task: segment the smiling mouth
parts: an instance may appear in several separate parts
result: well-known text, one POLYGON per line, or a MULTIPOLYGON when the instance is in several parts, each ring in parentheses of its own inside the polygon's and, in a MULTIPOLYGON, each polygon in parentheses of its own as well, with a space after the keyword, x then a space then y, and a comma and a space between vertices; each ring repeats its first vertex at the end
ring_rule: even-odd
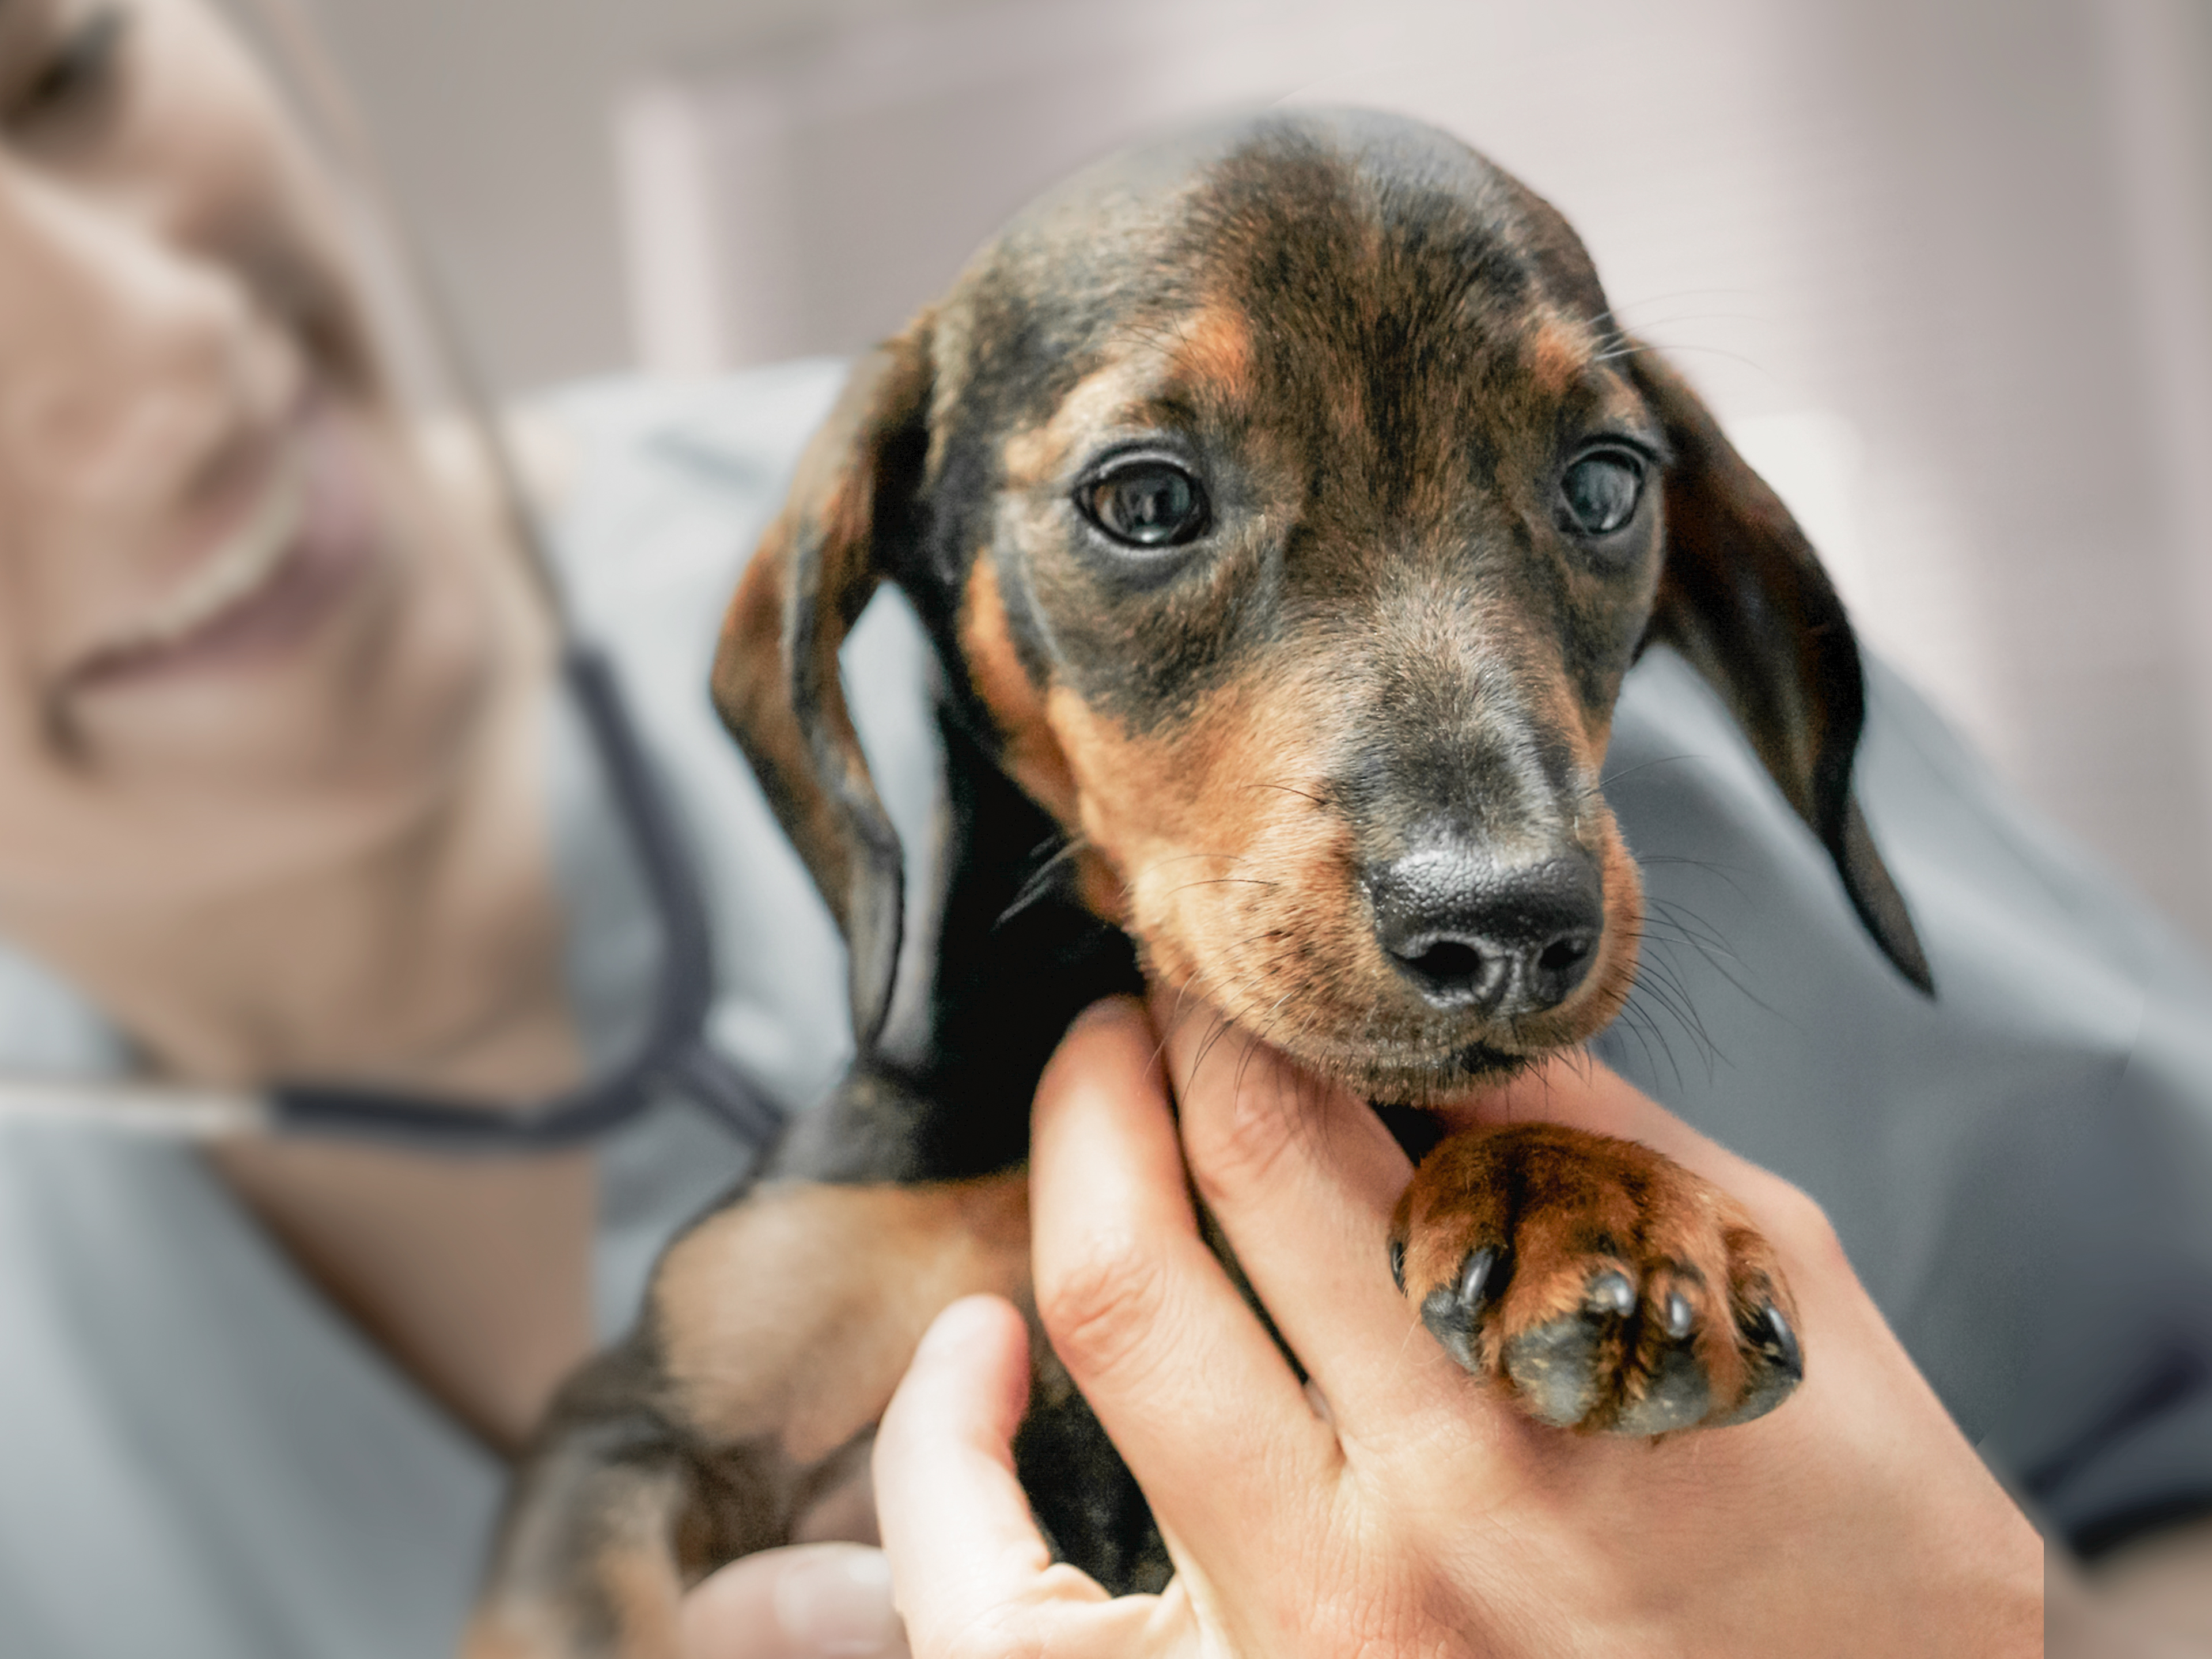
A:
POLYGON ((280 468, 248 515, 152 615, 142 620, 129 634, 99 650, 94 660, 125 658, 173 648, 246 604, 269 586, 301 538, 305 520, 305 491, 296 464, 280 468))
POLYGON ((306 630, 345 585, 367 548, 335 475, 344 472, 343 456, 324 453, 343 441, 325 429, 327 416, 311 409, 243 516, 167 595, 116 637, 89 653, 67 679, 77 689, 95 689, 176 671, 233 662, 283 644, 306 630))

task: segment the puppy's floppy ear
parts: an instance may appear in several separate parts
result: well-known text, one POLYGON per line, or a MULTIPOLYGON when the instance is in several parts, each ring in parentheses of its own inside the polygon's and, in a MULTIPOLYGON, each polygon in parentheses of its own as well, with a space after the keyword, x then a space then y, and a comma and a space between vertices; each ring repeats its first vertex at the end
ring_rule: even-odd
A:
POLYGON ((755 769, 769 801, 807 865, 847 940, 854 1032, 864 1053, 878 1041, 888 1012, 899 952, 903 896, 902 848, 868 771, 841 685, 838 649, 913 530, 926 452, 932 372, 927 317, 856 365, 833 411, 805 451, 785 506, 758 547, 725 617, 711 681, 715 707, 755 769))
POLYGON ((1778 498, 1731 447, 1711 415, 1673 369, 1647 350, 1630 357, 1640 388, 1662 422, 1675 457, 1665 477, 1666 557, 1649 635, 1673 645, 1720 691, 1784 796, 1828 849, 1856 914, 1885 953, 1913 985, 1933 995, 1933 976, 1904 901, 1876 848, 1852 792, 1852 769, 1864 714, 1862 659, 1842 605, 1804 534, 1778 498))

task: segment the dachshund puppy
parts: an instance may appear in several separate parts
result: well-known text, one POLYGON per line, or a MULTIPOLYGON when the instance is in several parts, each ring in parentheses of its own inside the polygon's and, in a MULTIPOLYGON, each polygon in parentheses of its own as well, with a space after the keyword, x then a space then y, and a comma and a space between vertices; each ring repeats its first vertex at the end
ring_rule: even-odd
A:
MULTIPOLYGON (((1835 867, 1863 924, 1906 978, 1932 989, 1915 931, 1852 798, 1862 669, 1840 604, 1798 528, 1674 374, 1617 331, 1585 251, 1546 203, 1445 134, 1371 113, 1278 112, 1148 148, 1088 171, 1029 210, 975 259, 948 296, 857 368, 732 601, 714 673, 715 699, 847 936, 859 1061, 830 1102, 801 1119, 749 1183, 666 1252, 637 1332, 567 1388, 519 1482, 476 1632, 478 1653, 667 1656, 681 1587, 732 1556, 786 1541, 808 1506, 862 1465, 872 1429, 928 1320, 966 1291, 1027 1297, 1026 1128, 1035 1079, 1074 1012, 1149 975, 1371 1099, 1420 1160, 1377 1273, 1387 1272, 1453 1358, 1559 1428, 1644 1437, 1744 1421, 1779 1404, 1803 1373, 1790 1295, 1764 1243, 1728 1198, 1643 1146, 1549 1125, 1504 1126, 1437 1139, 1420 1109, 1587 1040, 1623 1006, 1636 965, 1640 881, 1599 788, 1615 694, 1641 648, 1663 640, 1709 678, 1835 867), (840 687, 840 642, 880 582, 904 590, 941 659, 948 848, 923 1018, 886 1037, 903 916, 902 849, 872 786, 840 687)), ((1114 1589, 1158 1587, 1170 1568, 1141 1498, 1042 1340, 1017 1463, 1054 1547, 1114 1589)))

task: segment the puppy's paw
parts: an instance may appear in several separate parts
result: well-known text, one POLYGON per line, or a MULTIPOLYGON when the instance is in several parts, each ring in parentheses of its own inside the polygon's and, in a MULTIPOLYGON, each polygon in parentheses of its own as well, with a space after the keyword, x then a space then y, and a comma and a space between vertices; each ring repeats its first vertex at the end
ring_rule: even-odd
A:
POLYGON ((1421 1164, 1394 1218, 1389 1247, 1392 1273, 1427 1328, 1462 1366, 1501 1382, 1530 1416, 1562 1427, 1641 1436, 1747 1421, 1780 1405, 1804 1375, 1795 1310, 1769 1246, 1728 1195, 1656 1152, 1630 1142, 1554 1125, 1529 1124, 1470 1132, 1445 1139, 1421 1164))

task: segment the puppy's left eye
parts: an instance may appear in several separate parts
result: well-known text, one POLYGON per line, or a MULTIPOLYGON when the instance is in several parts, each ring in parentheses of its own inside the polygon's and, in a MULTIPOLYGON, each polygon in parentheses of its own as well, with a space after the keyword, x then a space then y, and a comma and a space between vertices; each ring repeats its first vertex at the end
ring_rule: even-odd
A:
POLYGON ((1145 459, 1116 466, 1079 489, 1076 501, 1087 517, 1109 536, 1128 545, 1148 550, 1178 545, 1194 538, 1206 529, 1210 514, 1206 494, 1199 481, 1181 467, 1159 459, 1145 459))
POLYGON ((1635 513, 1644 485, 1644 468, 1642 460, 1626 451, 1607 449, 1586 455, 1570 466, 1560 483, 1564 527, 1586 536, 1602 536, 1620 529, 1635 513))

